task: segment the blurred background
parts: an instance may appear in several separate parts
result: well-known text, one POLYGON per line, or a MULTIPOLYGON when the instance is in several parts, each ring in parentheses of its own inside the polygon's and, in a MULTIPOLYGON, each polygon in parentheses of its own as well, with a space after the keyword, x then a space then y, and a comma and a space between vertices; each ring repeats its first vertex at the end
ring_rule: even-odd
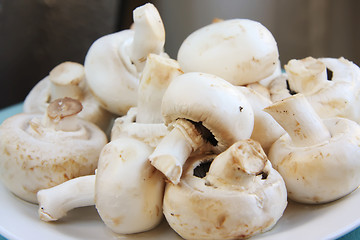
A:
POLYGON ((0 108, 8 106, 23 101, 27 94, 35 84, 43 78, 57 65, 65 61, 72 61, 83 63, 88 49, 95 40, 104 35, 128 28, 132 22, 132 9, 148 2, 152 2, 158 9, 162 17, 166 31, 166 42, 165 49, 170 56, 176 59, 177 51, 183 41, 189 34, 197 29, 210 23, 215 18, 229 19, 234 18, 246 18, 259 21, 271 31, 277 41, 282 65, 286 64, 289 59, 311 56, 316 57, 338 57, 343 56, 360 66, 360 15, 360 1, 356 0, 254 0, 228 0, 224 1, 214 0, 156 0, 152 1, 131 0, 0 0, 0 108))

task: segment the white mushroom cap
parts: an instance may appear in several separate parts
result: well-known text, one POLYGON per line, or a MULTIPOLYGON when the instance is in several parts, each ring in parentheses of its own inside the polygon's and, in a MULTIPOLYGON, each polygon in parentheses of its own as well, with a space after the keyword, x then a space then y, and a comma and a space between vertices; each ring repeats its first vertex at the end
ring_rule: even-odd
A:
POLYGON ((148 54, 151 53, 159 54, 163 52, 163 48, 165 41, 165 34, 164 27, 158 12, 154 5, 149 3, 139 7, 134 10, 134 29, 129 29, 104 36, 94 42, 89 49, 85 59, 85 73, 88 84, 94 95, 103 107, 114 114, 120 115, 124 115, 130 107, 136 106, 137 100, 139 82, 139 78, 148 54))
POLYGON ((164 95, 162 103, 162 112, 165 124, 170 126, 178 119, 186 119, 197 123, 201 123, 204 127, 211 131, 217 142, 216 146, 222 151, 238 140, 249 138, 253 130, 254 118, 253 109, 245 96, 233 85, 214 75, 204 73, 194 72, 181 75, 174 79, 169 86, 164 95))
POLYGON ((271 33, 268 29, 258 22, 246 19, 231 19, 210 24, 195 31, 186 38, 180 47, 177 58, 181 67, 184 72, 201 72, 210 73, 221 77, 235 85, 243 85, 264 80, 267 78, 274 78, 273 74, 277 75, 281 73, 280 68, 279 55, 276 41, 271 33))
POLYGON ((134 30, 123 30, 123 31, 104 36, 95 41, 88 50, 85 60, 85 73, 88 84, 93 94, 103 107, 114 114, 122 115, 126 113, 129 108, 136 105, 137 101, 137 93, 139 81, 135 66, 131 64, 131 59, 122 57, 119 53, 119 51, 125 51, 123 45, 130 39, 134 37, 134 30))
POLYGON ((114 116, 100 106, 99 102, 94 97, 86 86, 85 74, 83 65, 73 62, 63 62, 54 68, 49 74, 49 75, 37 83, 28 94, 24 102, 23 111, 26 113, 45 113, 49 103, 59 98, 69 97, 77 100, 81 102, 83 109, 77 116, 83 119, 92 122, 101 128, 105 133, 108 129, 113 117, 114 116))
POLYGON ((297 94, 278 102, 266 108, 266 111, 272 115, 283 127, 287 133, 282 136, 271 146, 268 156, 275 169, 277 169, 284 179, 288 192, 289 198, 295 201, 306 203, 323 203, 335 200, 344 196, 356 189, 360 183, 360 141, 359 137, 360 131, 360 126, 353 121, 345 118, 338 118, 320 119, 302 94, 297 94))
POLYGON ((250 137, 254 126, 254 114, 252 109, 246 98, 235 86, 221 78, 214 75, 203 73, 194 72, 192 73, 186 73, 175 78, 168 87, 163 97, 162 106, 162 112, 165 124, 172 130, 168 135, 164 137, 149 158, 152 164, 166 176, 172 183, 177 183, 180 179, 182 170, 182 166, 191 153, 202 148, 209 152, 209 148, 220 153, 235 142, 241 139, 246 139, 250 137))
POLYGON ((271 229, 281 217, 287 205, 287 195, 284 181, 278 172, 272 168, 271 164, 262 150, 259 144, 251 140, 245 140, 236 143, 220 155, 196 156, 190 158, 184 167, 184 174, 179 184, 167 183, 164 198, 163 212, 170 226, 181 236, 186 239, 231 239, 246 238, 271 229), (197 169, 210 164, 209 173, 206 168, 201 171, 197 169))
POLYGON ((96 207, 104 223, 114 232, 124 234, 128 234, 146 231, 152 229, 159 223, 162 218, 162 203, 164 187, 164 180, 162 174, 159 172, 149 163, 148 158, 153 149, 141 141, 132 138, 122 137, 108 143, 103 149, 100 156, 96 178, 95 189, 96 193, 95 197, 96 207))
MULTIPOLYGON (((105 134, 96 125, 78 118, 72 114, 76 114, 68 109, 66 117, 59 112, 59 117, 51 118, 46 114, 42 115, 34 114, 19 114, 5 120, 0 127, 0 177, 6 187, 16 195, 25 200, 36 203, 37 202, 36 193, 41 189, 49 188, 76 177, 93 173, 96 168, 99 155, 102 148, 107 142, 105 134)), ((77 106, 75 112, 79 111, 77 106)))

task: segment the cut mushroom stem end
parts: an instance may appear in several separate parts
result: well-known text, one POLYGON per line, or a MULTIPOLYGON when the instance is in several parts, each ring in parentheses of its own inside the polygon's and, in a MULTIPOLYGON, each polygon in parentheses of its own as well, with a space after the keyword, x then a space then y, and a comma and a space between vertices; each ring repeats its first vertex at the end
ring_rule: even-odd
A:
POLYGON ((310 94, 320 90, 324 82, 327 82, 327 78, 328 78, 325 64, 321 62, 321 61, 311 57, 308 57, 303 59, 299 60, 294 59, 289 61, 287 65, 285 65, 285 69, 288 75, 288 80, 292 90, 298 92, 310 94))
POLYGON ((211 183, 220 182, 224 184, 237 185, 244 185, 248 180, 251 182, 254 176, 261 174, 266 164, 267 157, 259 143, 250 139, 242 140, 235 143, 230 147, 215 158, 211 164, 209 171, 207 175, 207 180, 211 183))
POLYGON ((194 124, 187 120, 183 119, 178 119, 173 126, 174 127, 168 135, 166 135, 156 148, 154 152, 148 157, 152 165, 164 174, 171 182, 175 184, 179 183, 182 172, 182 167, 185 162, 193 151, 197 150, 205 142, 202 136, 196 128, 194 124))
POLYGON ((264 109, 268 113, 281 125, 291 138, 294 145, 299 147, 308 146, 320 143, 327 140, 331 138, 331 135, 329 131, 326 127, 321 119, 311 106, 303 94, 299 93, 277 102, 264 109))

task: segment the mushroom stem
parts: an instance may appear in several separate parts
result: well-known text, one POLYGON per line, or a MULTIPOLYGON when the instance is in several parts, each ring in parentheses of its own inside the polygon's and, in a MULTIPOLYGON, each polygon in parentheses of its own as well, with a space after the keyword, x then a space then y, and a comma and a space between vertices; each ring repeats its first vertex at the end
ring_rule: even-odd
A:
POLYGON ((306 94, 311 94, 318 91, 323 87, 323 82, 327 82, 327 73, 325 64, 318 60, 311 57, 309 57, 299 60, 294 59, 289 61, 287 65, 284 66, 285 70, 288 75, 288 80, 292 90, 296 92, 300 92, 306 94))
POLYGON ((134 38, 131 47, 131 51, 130 55, 132 60, 136 67, 138 72, 142 71, 144 67, 146 59, 149 53, 159 54, 162 50, 164 46, 165 40, 165 31, 162 20, 158 11, 154 5, 150 3, 144 5, 137 8, 133 12, 133 18, 134 22, 135 30, 134 38))
POLYGON ((164 93, 172 79, 182 73, 179 66, 178 62, 172 59, 158 55, 154 54, 149 54, 147 58, 146 63, 141 76, 140 81, 138 93, 138 102, 137 100, 138 113, 136 118, 136 122, 141 123, 163 123, 163 118, 161 112, 161 104, 164 93))
POLYGON ((40 190, 37 195, 38 200, 39 204, 39 209, 38 211, 40 219, 44 221, 55 221, 65 216, 67 212, 75 208, 95 205, 95 175, 84 176, 75 178, 67 181, 61 184, 51 188, 40 190))
POLYGON ((194 125, 188 121, 184 119, 178 119, 174 125, 174 127, 169 134, 167 134, 157 146, 153 153, 148 157, 153 166, 163 173, 172 183, 177 184, 180 180, 182 173, 182 167, 192 152, 199 148, 203 142, 202 138, 198 131, 196 130, 194 125))
POLYGON ((311 106, 307 100, 304 95, 300 93, 277 102, 263 109, 272 116, 284 129, 288 133, 291 138, 294 145, 299 147, 310 146, 321 142, 330 139, 331 135, 329 131, 326 127, 321 119, 311 106))
POLYGON ((218 184, 231 186, 235 185, 247 186, 247 183, 251 184, 254 177, 261 173, 265 166, 267 159, 266 155, 262 148, 260 144, 253 140, 249 139, 236 142, 229 148, 220 154, 215 158, 211 164, 209 171, 205 179, 210 182, 211 185, 218 185, 218 184))
POLYGON ((85 75, 84 68, 81 64, 72 62, 64 62, 57 66, 50 72, 49 77, 51 84, 50 90, 51 92, 51 101, 60 98, 69 97, 80 101, 83 97, 84 85, 84 79, 85 75))

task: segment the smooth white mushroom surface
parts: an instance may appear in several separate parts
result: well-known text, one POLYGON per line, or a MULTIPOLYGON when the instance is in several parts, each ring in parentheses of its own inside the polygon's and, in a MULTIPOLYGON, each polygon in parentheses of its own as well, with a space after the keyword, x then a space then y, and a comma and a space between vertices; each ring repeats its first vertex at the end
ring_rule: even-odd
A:
POLYGON ((95 199, 96 207, 104 223, 114 232, 124 234, 128 234, 146 231, 151 229, 160 223, 162 216, 162 205, 164 186, 165 182, 162 174, 153 167, 148 161, 148 157, 154 149, 142 142, 133 138, 126 137, 122 137, 108 143, 103 149, 100 155, 95 185, 95 199))
POLYGON ((316 113, 306 99, 304 95, 300 94, 295 95, 278 102, 264 109, 275 118, 287 133, 282 136, 271 146, 268 156, 275 169, 277 169, 285 180, 289 198, 295 201, 305 203, 326 203, 340 198, 355 190, 360 185, 360 126, 355 122, 351 120, 343 118, 330 118, 322 120, 316 113))
POLYGON ((195 72, 183 74, 173 79, 165 92, 162 102, 162 113, 165 123, 172 131, 163 138, 149 158, 152 164, 166 176, 172 183, 177 183, 180 179, 182 171, 182 166, 191 153, 200 149, 207 151, 212 150, 217 152, 221 152, 235 142, 241 139, 246 139, 250 137, 253 130, 254 122, 254 115, 253 110, 246 98, 235 86, 221 78, 211 74, 195 72))
MULTIPOLYGON (((169 57, 165 51, 165 28, 159 12, 152 3, 147 3, 133 10, 133 24, 127 29, 101 37, 90 46, 83 63, 63 62, 57 66, 29 92, 24 102, 24 113, 6 119, 0 126, 0 180, 8 190, 19 198, 38 205, 39 218, 44 222, 57 221, 75 208, 93 205, 103 222, 106 237, 133 239, 163 236, 163 228, 156 228, 163 219, 183 239, 247 239, 272 229, 284 214, 288 199, 307 204, 319 204, 337 200, 357 189, 360 183, 360 67, 345 58, 316 58, 292 59, 281 69, 277 43, 271 32, 259 22, 248 19, 217 19, 187 36, 179 48, 176 60, 169 57), (149 234, 137 234, 154 229, 149 234)), ((287 217, 281 224, 279 232, 286 228, 287 217)))
POLYGON ((279 137, 285 133, 284 129, 273 119, 273 117, 264 111, 262 110, 272 104, 271 100, 252 88, 248 87, 238 86, 238 90, 244 94, 248 100, 248 101, 252 107, 254 114, 254 127, 250 138, 260 143, 266 154, 271 146, 279 137))
POLYGON ((281 176, 273 167, 258 143, 252 140, 244 140, 235 143, 228 149, 219 155, 201 155, 191 157, 184 166, 184 175, 178 185, 167 182, 164 199, 163 212, 170 226, 181 236, 185 239, 240 239, 249 237, 271 229, 281 217, 287 205, 287 195, 285 185, 281 176))
POLYGON ((45 113, 50 102, 60 98, 69 97, 77 100, 81 102, 83 109, 78 115, 78 116, 99 126, 104 131, 108 130, 113 119, 113 115, 102 107, 89 90, 86 84, 85 74, 83 65, 75 62, 63 62, 50 71, 49 75, 37 83, 27 95, 24 101, 23 111, 26 113, 45 113))
POLYGON ((136 122, 137 116, 137 107, 135 107, 130 109, 126 115, 115 119, 111 132, 111 141, 112 141, 121 137, 129 137, 134 138, 141 141, 154 148, 160 143, 160 142, 169 132, 168 128, 162 123, 140 123, 136 122))
POLYGON ((133 13, 134 23, 134 29, 128 29, 101 37, 92 44, 87 53, 84 64, 85 68, 85 73, 88 84, 93 94, 104 108, 117 115, 125 115, 129 108, 137 105, 137 99, 139 83, 139 79, 149 53, 162 54, 165 41, 165 30, 159 13, 153 4, 149 3, 135 9, 133 13))
POLYGON ((64 216, 69 210, 86 205, 94 204, 105 224, 116 233, 128 234, 150 230, 157 225, 162 218, 161 212, 164 183, 163 175, 155 169, 147 159, 160 140, 169 132, 161 119, 161 100, 164 92, 172 78, 182 73, 179 69, 177 61, 157 55, 150 54, 147 59, 141 79, 141 85, 139 89, 139 107, 131 107, 126 115, 115 119, 111 132, 111 140, 100 153, 96 176, 95 175, 73 179, 50 189, 43 190, 38 193, 40 218, 45 221, 54 221, 64 216), (72 190, 78 194, 71 194, 72 190), (60 195, 57 199, 54 195, 60 195), (128 206, 125 210, 122 206, 128 206))
POLYGON ((52 187, 70 179, 80 176, 89 174, 93 174, 97 166, 98 159, 101 149, 108 142, 104 132, 95 125, 79 118, 75 116, 82 108, 80 103, 72 99, 67 98, 52 102, 49 106, 48 111, 44 114, 28 114, 24 113, 16 115, 5 120, 0 127, 0 177, 5 186, 12 192, 19 197, 25 200, 36 203, 37 199, 36 195, 39 190, 52 187))
POLYGON ((66 216, 69 211, 75 208, 95 205, 95 174, 91 175, 87 175, 74 178, 66 181, 56 186, 38 191, 37 196, 38 201, 39 205, 38 211, 39 217, 42 221, 55 221, 66 216))
POLYGON ((277 44, 273 36, 269 30, 259 22, 247 19, 229 19, 231 20, 219 21, 203 27, 195 31, 187 37, 181 45, 179 49, 177 58, 181 67, 184 72, 203 72, 213 74, 223 78, 231 83, 235 85, 245 85, 250 83, 262 81, 266 83, 281 73, 277 44))
POLYGON ((337 59, 335 58, 319 58, 317 59, 310 57, 298 60, 293 58, 285 65, 286 75, 272 83, 270 89, 271 95, 275 96, 274 101, 287 97, 292 94, 300 93, 304 94, 317 113, 323 118, 336 117, 345 117, 360 123, 360 113, 359 109, 360 99, 360 69, 357 65, 342 57, 337 59))

